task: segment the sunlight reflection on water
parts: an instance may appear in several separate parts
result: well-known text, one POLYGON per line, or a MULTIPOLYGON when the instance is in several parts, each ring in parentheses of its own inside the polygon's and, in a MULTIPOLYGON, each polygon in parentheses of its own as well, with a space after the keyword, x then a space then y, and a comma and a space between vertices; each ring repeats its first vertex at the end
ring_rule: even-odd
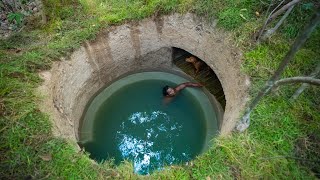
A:
POLYGON ((164 164, 169 165, 176 163, 176 159, 179 159, 179 161, 187 161, 191 159, 187 149, 183 152, 176 154, 173 153, 173 149, 174 145, 171 137, 179 136, 183 125, 173 121, 165 112, 157 111, 150 112, 136 112, 130 115, 127 120, 122 123, 119 131, 117 131, 116 139, 118 144, 118 149, 120 150, 121 154, 124 159, 128 159, 133 161, 134 172, 140 174, 149 174, 149 169, 161 169, 164 164), (155 142, 160 143, 155 145, 155 142), (158 123, 154 123, 155 120, 158 123))

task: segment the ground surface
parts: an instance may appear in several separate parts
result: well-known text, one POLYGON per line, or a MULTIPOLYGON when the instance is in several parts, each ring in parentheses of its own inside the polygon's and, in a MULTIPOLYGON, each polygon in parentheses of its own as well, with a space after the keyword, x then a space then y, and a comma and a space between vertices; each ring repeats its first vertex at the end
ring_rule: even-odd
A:
MULTIPOLYGON (((0 41, 0 133, 1 137, 0 152, 0 177, 4 179, 42 178, 57 179, 104 179, 108 178, 131 179, 143 178, 132 173, 132 166, 126 162, 118 167, 114 167, 110 161, 103 164, 94 164, 83 151, 76 150, 72 142, 52 136, 51 126, 48 115, 39 111, 39 95, 34 90, 41 85, 42 81, 38 74, 41 71, 50 69, 52 62, 69 55, 74 49, 78 49, 85 40, 94 39, 100 28, 106 28, 110 25, 133 21, 154 15, 169 13, 173 11, 183 13, 190 11, 194 12, 210 21, 214 17, 219 19, 218 26, 232 34, 229 38, 243 51, 243 57, 242 70, 250 76, 252 83, 251 93, 253 96, 264 82, 272 73, 283 57, 299 31, 308 20, 318 4, 318 1, 306 1, 295 8, 292 14, 278 33, 268 40, 258 45, 251 40, 252 35, 262 23, 269 4, 261 1, 249 1, 243 0, 237 1, 197 0, 163 1, 152 0, 147 2, 143 1, 75 1, 44 0, 48 22, 43 28, 31 29, 26 28, 19 33, 13 34, 9 39, 0 41), (260 12, 260 16, 256 16, 256 11, 260 12)), ((216 139, 211 149, 187 165, 172 167, 144 178, 183 179, 256 179, 260 178, 273 179, 313 179, 319 175, 319 132, 320 122, 319 105, 320 99, 319 88, 311 87, 293 103, 288 103, 289 98, 299 86, 287 86, 266 97, 251 115, 252 125, 246 132, 216 139)), ((282 77, 308 74, 314 69, 320 57, 320 31, 318 27, 307 42, 299 52, 282 77)))
POLYGON ((1 2, 0 3, 0 38, 4 38, 8 37, 14 32, 24 30, 22 29, 26 26, 23 25, 27 23, 32 23, 32 21, 37 20, 39 21, 41 19, 42 9, 42 5, 41 1, 37 0, 19 1, 5 0, 1 2))

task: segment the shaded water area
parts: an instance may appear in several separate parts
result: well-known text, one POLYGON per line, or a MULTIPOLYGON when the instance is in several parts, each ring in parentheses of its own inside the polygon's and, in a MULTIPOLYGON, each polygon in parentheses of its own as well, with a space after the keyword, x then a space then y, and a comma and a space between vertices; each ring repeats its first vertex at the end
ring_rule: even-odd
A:
POLYGON ((215 112, 210 100, 201 88, 186 88, 175 97, 168 102, 163 100, 162 89, 166 84, 173 87, 180 83, 188 81, 188 80, 176 75, 162 72, 145 72, 131 75, 116 81, 105 89, 93 99, 84 116, 83 123, 80 132, 80 141, 86 150, 92 155, 89 156, 99 162, 111 158, 115 159, 115 163, 117 164, 126 159, 133 162, 134 171, 139 174, 148 174, 155 170, 162 169, 165 165, 169 165, 183 163, 191 160, 205 150, 209 143, 209 140, 217 133, 218 125, 215 112))

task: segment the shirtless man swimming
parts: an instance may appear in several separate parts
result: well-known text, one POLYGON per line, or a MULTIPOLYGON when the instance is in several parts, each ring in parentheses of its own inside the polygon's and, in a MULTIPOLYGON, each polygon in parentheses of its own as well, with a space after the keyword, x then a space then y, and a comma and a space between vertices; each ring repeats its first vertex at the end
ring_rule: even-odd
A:
POLYGON ((186 82, 181 84, 180 84, 174 88, 167 86, 166 85, 163 89, 163 95, 166 97, 174 97, 178 92, 187 87, 202 87, 203 85, 198 83, 186 82))

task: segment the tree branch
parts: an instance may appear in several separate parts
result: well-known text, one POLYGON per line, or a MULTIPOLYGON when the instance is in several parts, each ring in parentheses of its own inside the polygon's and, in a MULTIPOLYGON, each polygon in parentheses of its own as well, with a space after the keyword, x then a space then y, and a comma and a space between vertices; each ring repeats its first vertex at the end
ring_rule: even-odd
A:
POLYGON ((248 108, 247 108, 245 113, 241 119, 238 123, 236 129, 241 132, 245 130, 249 126, 250 122, 250 115, 252 110, 257 106, 259 102, 272 88, 276 80, 278 80, 280 76, 288 64, 293 58, 296 53, 304 43, 311 34, 312 32, 320 22, 320 8, 318 8, 315 13, 311 19, 310 23, 306 26, 302 32, 296 39, 294 43, 280 64, 278 68, 272 77, 267 81, 265 85, 260 91, 253 101, 251 103, 248 108))
POLYGON ((277 80, 288 64, 293 58, 296 53, 305 42, 307 40, 311 33, 316 27, 319 24, 320 20, 320 7, 312 18, 309 24, 305 27, 303 32, 298 36, 294 43, 291 47, 289 51, 286 55, 276 71, 269 81, 273 81, 277 80))
POLYGON ((260 40, 260 39, 266 28, 269 24, 281 14, 288 9, 293 6, 300 2, 302 0, 293 0, 288 3, 278 10, 277 9, 283 4, 284 0, 280 2, 280 3, 270 14, 262 27, 259 32, 258 35, 255 35, 255 39, 259 44, 260 40))
MULTIPOLYGON (((285 0, 282 0, 277 6, 277 7, 273 9, 266 20, 264 24, 260 29, 258 33, 258 36, 255 37, 256 41, 259 42, 260 38, 262 35, 269 22, 270 18, 276 9, 277 9, 282 5, 285 0)), ((272 3, 272 2, 271 0, 269 7, 268 8, 268 12, 271 7, 272 3)))
POLYGON ((294 5, 290 7, 283 16, 280 20, 276 25, 275 27, 268 30, 263 34, 261 39, 264 40, 271 36, 281 25, 291 12, 293 9, 295 5, 294 5))
POLYGON ((316 85, 320 86, 320 79, 318 79, 311 77, 290 77, 292 78, 287 78, 279 80, 274 83, 274 88, 275 88, 282 85, 286 84, 299 83, 306 83, 314 85, 316 85))
MULTIPOLYGON (((310 85, 306 83, 303 83, 292 96, 290 99, 291 103, 292 102, 297 99, 297 97, 310 85)), ((320 72, 320 62, 319 62, 316 68, 309 76, 310 77, 316 77, 320 72)))
POLYGON ((275 19, 277 17, 289 8, 294 5, 300 2, 302 0, 292 0, 292 1, 283 6, 282 8, 277 11, 273 14, 272 15, 269 20, 270 22, 267 23, 268 25, 273 19, 275 19))

